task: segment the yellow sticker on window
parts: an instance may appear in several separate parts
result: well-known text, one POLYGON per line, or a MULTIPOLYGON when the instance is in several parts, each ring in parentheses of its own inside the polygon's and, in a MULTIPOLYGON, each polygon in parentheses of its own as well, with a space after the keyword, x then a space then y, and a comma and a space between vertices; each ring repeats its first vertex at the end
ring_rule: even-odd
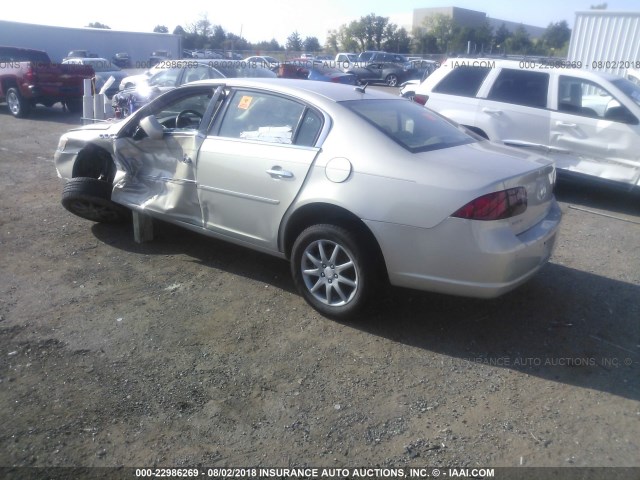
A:
POLYGON ((238 107, 240 109, 246 110, 249 108, 252 101, 253 97, 249 96, 242 96, 240 100, 238 107))

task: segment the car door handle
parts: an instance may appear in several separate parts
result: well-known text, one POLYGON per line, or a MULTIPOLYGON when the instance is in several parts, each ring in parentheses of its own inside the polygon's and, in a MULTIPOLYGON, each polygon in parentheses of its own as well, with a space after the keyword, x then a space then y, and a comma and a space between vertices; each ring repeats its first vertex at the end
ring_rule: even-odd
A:
POLYGON ((294 174, 292 172, 285 170, 278 166, 275 166, 265 172, 274 178, 293 178, 294 174))
POLYGON ((573 128, 577 127, 577 124, 573 123, 565 122, 561 121, 557 121, 556 124, 556 126, 573 128))
POLYGON ((504 111, 488 108, 483 108, 482 111, 487 114, 492 115, 498 116, 502 114, 503 112, 504 111))

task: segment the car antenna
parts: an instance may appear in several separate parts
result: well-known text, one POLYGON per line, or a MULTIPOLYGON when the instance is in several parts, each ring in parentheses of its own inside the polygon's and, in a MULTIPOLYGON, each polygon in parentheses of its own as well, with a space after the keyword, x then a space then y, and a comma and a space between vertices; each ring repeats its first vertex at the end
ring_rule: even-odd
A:
POLYGON ((358 86, 355 87, 355 90, 359 92, 364 94, 366 89, 368 85, 368 83, 364 83, 366 84, 363 87, 362 85, 358 86))

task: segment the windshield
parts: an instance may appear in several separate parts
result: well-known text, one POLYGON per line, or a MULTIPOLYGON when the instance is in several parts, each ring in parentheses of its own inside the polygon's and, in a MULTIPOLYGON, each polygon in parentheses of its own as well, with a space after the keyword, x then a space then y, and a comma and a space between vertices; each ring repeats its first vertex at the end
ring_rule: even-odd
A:
POLYGON ((258 64, 242 62, 220 62, 215 64, 215 68, 225 77, 230 78, 273 78, 277 76, 274 72, 258 64))
POLYGON ((401 99, 397 100, 358 100, 341 102, 340 103, 366 120, 387 136, 411 152, 415 153, 453 147, 474 142, 476 140, 435 113, 415 103, 401 99))
POLYGON ((624 78, 620 78, 612 81, 613 84, 618 88, 626 95, 633 100, 636 105, 640 106, 640 86, 624 78))

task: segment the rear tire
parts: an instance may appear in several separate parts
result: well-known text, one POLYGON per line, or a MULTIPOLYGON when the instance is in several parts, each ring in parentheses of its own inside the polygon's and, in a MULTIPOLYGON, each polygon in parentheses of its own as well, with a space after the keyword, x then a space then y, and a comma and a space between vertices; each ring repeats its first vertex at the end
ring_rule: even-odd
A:
POLYGON ((377 272, 375 258, 360 238, 350 231, 338 226, 329 224, 318 224, 307 228, 298 237, 293 245, 291 257, 291 271, 294 282, 299 291, 308 303, 319 312, 329 317, 344 319, 353 316, 365 306, 375 289, 377 272))
POLYGON ((30 112, 31 108, 30 102, 23 97, 20 93, 17 88, 13 87, 7 90, 6 97, 6 101, 10 112, 14 117, 19 118, 23 118, 27 117, 30 112))
POLYGON ((390 74, 386 77, 385 81, 388 86, 394 87, 398 85, 398 76, 394 74, 390 74))
POLYGON ((68 181, 64 187, 61 202, 65 209, 82 218, 96 222, 103 223, 116 223, 121 222, 129 218, 130 212, 128 209, 111 201, 111 195, 112 187, 111 183, 92 178, 84 177, 77 177, 68 181))

